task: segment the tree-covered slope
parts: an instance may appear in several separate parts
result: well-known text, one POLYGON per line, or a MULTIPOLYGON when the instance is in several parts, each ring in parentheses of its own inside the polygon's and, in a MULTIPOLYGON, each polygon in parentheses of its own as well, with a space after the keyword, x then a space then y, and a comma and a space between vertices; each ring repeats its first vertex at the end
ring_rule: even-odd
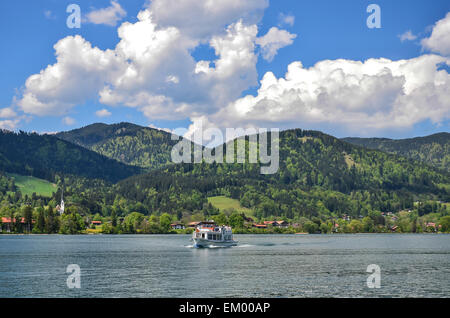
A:
POLYGON ((160 130, 128 123, 122 123, 109 125, 97 123, 78 129, 57 134, 58 138, 77 144, 110 158, 117 160, 130 165, 148 168, 157 168, 169 163, 172 160, 170 156, 173 145, 179 141, 171 141, 171 134, 160 130))
POLYGON ((4 130, 0 132, 0 171, 15 173, 26 176, 32 176, 48 180, 53 180, 55 174, 69 174, 89 178, 95 178, 102 179, 114 182, 142 172, 140 168, 129 166, 98 154, 82 147, 60 139, 50 135, 41 135, 34 133, 16 133, 4 130))
POLYGON ((396 140, 384 138, 343 138, 344 141, 357 145, 372 149, 378 149, 387 152, 400 155, 432 165, 443 170, 450 171, 450 133, 443 132, 443 133, 434 134, 429 136, 405 139, 396 140))
POLYGON ((180 213, 205 209, 208 196, 223 195, 240 200, 242 206, 254 209, 257 217, 284 216, 289 218, 301 216, 324 216, 347 214, 354 216, 365 215, 371 211, 388 211, 412 207, 414 200, 420 197, 430 197, 448 200, 450 196, 445 187, 450 183, 449 174, 407 158, 356 146, 319 132, 296 129, 280 133, 280 166, 278 172, 272 175, 261 175, 259 164, 205 164, 186 164, 174 165, 143 175, 132 177, 117 183, 116 192, 128 200, 140 202, 150 211, 180 213))

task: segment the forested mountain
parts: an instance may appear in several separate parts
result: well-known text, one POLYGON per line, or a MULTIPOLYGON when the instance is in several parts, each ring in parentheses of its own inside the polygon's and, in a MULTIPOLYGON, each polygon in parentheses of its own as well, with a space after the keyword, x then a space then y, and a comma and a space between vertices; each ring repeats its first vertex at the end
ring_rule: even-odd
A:
POLYGON ((396 140, 384 138, 343 138, 344 141, 357 145, 372 149, 378 149, 383 151, 400 155, 419 161, 421 161, 447 171, 450 171, 450 133, 443 132, 423 137, 419 137, 413 138, 396 140))
MULTIPOLYGON (((280 132, 279 149, 280 159, 278 172, 267 175, 261 174, 260 163, 189 163, 164 165, 165 159, 170 160, 169 134, 128 124, 108 125, 98 124, 64 135, 87 147, 114 145, 115 156, 128 147, 127 141, 141 149, 154 149, 163 160, 146 161, 152 167, 159 167, 143 174, 142 168, 129 166, 54 136, 2 131, 0 135, 0 215, 6 216, 23 214, 23 207, 29 205, 41 213, 46 205, 50 210, 45 215, 52 215, 51 210, 59 203, 63 187, 67 210, 74 217, 82 215, 87 225, 93 216, 109 219, 112 223, 125 218, 124 222, 132 227, 120 227, 129 234, 140 228, 146 233, 159 232, 155 217, 165 215, 174 220, 186 220, 211 218, 220 212, 208 202, 208 197, 221 195, 239 200, 240 205, 246 208, 256 220, 279 218, 291 220, 305 224, 311 220, 320 226, 335 218, 348 217, 359 219, 368 216, 373 224, 372 229, 384 222, 381 212, 408 210, 415 210, 403 227, 407 232, 414 217, 434 212, 443 217, 447 212, 446 202, 450 201, 450 173, 405 157, 357 146, 320 132, 297 129, 280 132), (1 172, 13 172, 24 175, 31 175, 56 182, 58 191, 50 198, 37 195, 28 196, 20 192, 13 179, 1 172), (139 139, 143 136, 153 143, 148 148, 139 139), (109 133, 119 137, 109 138, 109 133), (158 145, 164 145, 157 151, 158 145)), ((236 140, 221 146, 226 147, 233 143, 236 150, 238 146, 236 140)), ((250 143, 248 136, 245 143, 247 156, 250 143)), ((124 157, 130 158, 132 151, 125 152, 124 157)), ((145 156, 139 156, 134 159, 140 161, 145 156)), ((50 234, 58 230, 45 230, 50 234)))
POLYGON ((122 123, 109 125, 100 123, 97 123, 78 129, 66 132, 58 133, 57 137, 84 147, 103 155, 127 164, 147 168, 157 168, 169 163, 172 146, 179 141, 171 141, 171 133, 147 127, 144 127, 129 123, 122 123))
POLYGON ((41 135, 34 133, 28 133, 22 132, 18 133, 2 130, 0 132, 0 171, 5 172, 11 172, 23 175, 29 175, 53 181, 55 174, 64 175, 74 175, 82 177, 103 179, 114 182, 142 172, 140 168, 126 165, 69 142, 60 139, 51 135, 41 135))
POLYGON ((167 212, 181 215, 185 212, 191 213, 202 210, 208 214, 207 196, 218 195, 225 195, 239 200, 244 207, 252 208, 258 218, 273 216, 292 218, 317 216, 324 217, 346 214, 353 216, 366 215, 372 211, 387 211, 412 208, 414 200, 418 198, 433 198, 445 201, 449 199, 448 186, 450 179, 449 174, 403 157, 355 146, 320 132, 296 130, 280 132, 280 167, 277 173, 272 175, 261 175, 259 164, 186 164, 174 165, 143 175, 131 177, 118 183, 115 191, 127 200, 141 203, 147 212, 167 212))

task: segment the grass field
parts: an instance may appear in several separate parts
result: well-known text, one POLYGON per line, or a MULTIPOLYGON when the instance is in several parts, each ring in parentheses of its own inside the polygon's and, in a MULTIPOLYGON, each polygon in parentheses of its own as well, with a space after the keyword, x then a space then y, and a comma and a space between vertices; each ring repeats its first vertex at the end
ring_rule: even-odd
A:
POLYGON ((210 197, 208 198, 208 202, 212 204, 213 206, 217 208, 222 212, 227 209, 235 209, 236 211, 245 213, 246 216, 251 216, 253 215, 253 211, 251 209, 247 208, 241 206, 239 201, 235 199, 230 198, 223 196, 216 196, 214 197, 210 197))
POLYGON ((23 195, 28 194, 26 195, 31 196, 34 192, 39 195, 50 197, 52 193, 57 191, 56 185, 53 184, 45 180, 29 176, 25 176, 14 174, 8 174, 8 176, 14 178, 16 186, 17 186, 23 195))

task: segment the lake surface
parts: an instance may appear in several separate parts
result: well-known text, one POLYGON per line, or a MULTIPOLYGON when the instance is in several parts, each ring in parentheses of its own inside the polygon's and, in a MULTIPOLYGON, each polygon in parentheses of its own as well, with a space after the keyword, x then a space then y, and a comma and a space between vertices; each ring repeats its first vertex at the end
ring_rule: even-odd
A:
POLYGON ((353 235, 234 235, 239 242, 238 247, 226 248, 198 249, 192 247, 189 235, 85 235, 75 236, 53 235, 0 235, 0 297, 450 297, 450 235, 414 234, 357 234, 353 235), (81 271, 81 289, 68 289, 66 282, 69 275, 66 271, 68 264, 79 264, 81 271), (368 264, 378 264, 381 269, 381 285, 379 289, 369 289, 366 282, 369 275, 366 271, 368 264))

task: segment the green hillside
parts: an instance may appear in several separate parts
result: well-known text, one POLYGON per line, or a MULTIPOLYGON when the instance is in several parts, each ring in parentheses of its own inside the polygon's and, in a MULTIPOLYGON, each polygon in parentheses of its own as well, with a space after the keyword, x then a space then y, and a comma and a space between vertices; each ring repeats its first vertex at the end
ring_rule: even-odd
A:
POLYGON ((115 182, 135 174, 141 173, 141 169, 126 165, 69 142, 62 140, 50 135, 41 135, 34 133, 28 133, 22 132, 18 133, 2 130, 0 133, 0 171, 32 176, 48 180, 54 180, 55 174, 69 174, 87 178, 97 178, 115 182))
POLYGON ((171 141, 171 134, 160 130, 128 123, 122 123, 109 125, 97 123, 78 129, 57 134, 58 138, 71 142, 89 149, 107 157, 117 160, 130 165, 148 168, 157 168, 165 165, 171 162, 171 152, 172 148, 178 141, 171 141))
POLYGON ((173 165, 144 175, 134 176, 120 182, 115 187, 115 191, 128 200, 140 202, 147 211, 177 214, 190 211, 190 213, 201 210, 208 214, 208 197, 217 196, 225 196, 239 201, 242 206, 254 210, 256 217, 276 216, 289 218, 296 217, 329 217, 336 215, 348 214, 354 217, 366 215, 372 211, 395 211, 410 207, 417 198, 439 199, 445 202, 449 200, 449 192, 441 185, 450 183, 449 174, 403 157, 355 146, 320 132, 295 129, 280 133, 280 166, 278 172, 272 175, 261 175, 259 164, 189 164, 173 165))
POLYGON ((396 140, 384 138, 343 138, 344 141, 357 145, 372 149, 378 149, 386 152, 404 156, 433 166, 450 172, 450 133, 443 132, 424 137, 420 137, 396 140))
POLYGON ((57 191, 56 185, 48 181, 30 176, 24 176, 16 174, 6 174, 13 179, 15 184, 23 195, 27 195, 30 197, 34 192, 38 195, 47 197, 51 197, 53 193, 57 191))
MULTIPOLYGON (((316 232, 320 226, 320 231, 330 232, 330 221, 344 216, 359 224, 357 220, 365 220, 366 232, 391 231, 381 212, 407 213, 408 209, 414 212, 397 221, 403 232, 414 232, 413 224, 421 227, 425 221, 435 222, 448 214, 447 204, 450 200, 450 173, 402 156, 357 146, 320 132, 295 129, 281 132, 279 147, 280 159, 278 172, 267 175, 261 174, 261 164, 216 163, 182 164, 169 164, 142 174, 140 168, 126 165, 79 146, 52 136, 42 136, 34 134, 3 132, 0 137, 0 214, 8 216, 13 212, 17 215, 24 215, 28 206, 34 209, 35 216, 40 215, 53 226, 41 230, 46 233, 77 233, 94 218, 105 220, 105 233, 168 233, 171 221, 182 220, 187 223, 192 220, 212 219, 229 208, 238 211, 227 216, 234 227, 242 226, 240 212, 250 215, 256 222, 276 218, 302 224, 302 230, 316 232), (26 197, 19 189, 29 190, 31 181, 18 179, 16 185, 14 179, 5 175, 4 171, 24 175, 29 175, 55 181, 59 190, 50 197, 26 197), (60 200, 63 187, 67 214, 56 221, 47 205, 54 209, 60 200)), ((43 186, 34 184, 34 190, 42 190, 43 186)), ((249 138, 246 138, 246 151, 248 156, 249 138)), ((352 231, 349 223, 346 230, 352 231)))
POLYGON ((238 212, 243 213, 248 216, 252 215, 253 211, 250 209, 244 207, 240 204, 239 200, 230 198, 225 196, 213 196, 215 197, 210 197, 208 198, 208 202, 212 204, 214 207, 218 208, 220 212, 223 212, 227 210, 229 211, 234 210, 238 212))

